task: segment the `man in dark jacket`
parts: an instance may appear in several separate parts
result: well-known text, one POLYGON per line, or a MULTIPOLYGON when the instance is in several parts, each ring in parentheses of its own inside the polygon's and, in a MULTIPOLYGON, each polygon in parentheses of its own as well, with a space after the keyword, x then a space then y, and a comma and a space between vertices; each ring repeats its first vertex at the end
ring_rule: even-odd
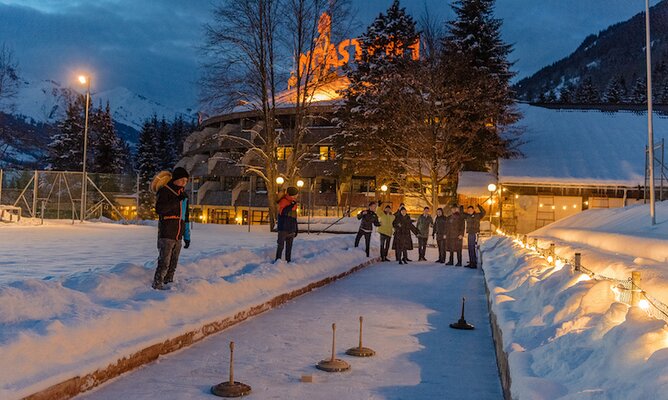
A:
POLYGON ((285 259, 288 263, 291 262, 291 253, 293 241, 298 233, 297 210, 297 200, 298 190, 294 187, 289 187, 285 195, 280 198, 278 202, 278 219, 277 226, 278 234, 276 260, 281 259, 284 247, 285 249, 285 259))
POLYGON ((419 257, 418 261, 426 261, 426 250, 429 234, 430 228, 433 224, 433 219, 430 213, 430 207, 424 207, 423 214, 419 216, 416 225, 417 228, 420 233, 418 235, 418 243, 419 257))
POLYGON ((159 258, 152 286, 156 290, 163 290, 167 288, 163 285, 173 282, 181 247, 181 239, 185 243, 184 248, 190 248, 190 232, 188 198, 184 188, 188 181, 189 175, 185 168, 178 167, 173 170, 171 181, 157 191, 155 210, 159 217, 158 234, 158 240, 159 258))
POLYGON ((446 253, 446 218, 443 214, 442 208, 437 208, 437 215, 433 225, 433 237, 437 243, 439 256, 437 263, 445 263, 446 253))
POLYGON ((380 223, 379 219, 375 211, 377 208, 376 202, 371 202, 366 210, 361 211, 357 216, 357 219, 361 221, 359 229, 357 235, 355 239, 355 247, 358 248, 361 237, 364 236, 365 240, 365 248, 367 257, 369 257, 370 251, 370 243, 371 235, 373 230, 373 226, 379 227, 380 223))
POLYGON ((473 268, 477 268, 477 256, 476 251, 477 241, 477 237, 480 231, 480 221, 486 214, 484 209, 479 205, 476 206, 480 212, 476 213, 473 206, 467 207, 467 211, 464 216, 466 223, 466 228, 468 245, 469 263, 466 267, 473 268))
POLYGON ((465 223, 461 212, 457 205, 453 205, 451 208, 451 214, 446 219, 446 250, 450 252, 449 260, 445 265, 453 265, 453 253, 457 252, 457 262, 456 266, 462 266, 461 257, 462 259, 462 241, 465 229, 465 223))

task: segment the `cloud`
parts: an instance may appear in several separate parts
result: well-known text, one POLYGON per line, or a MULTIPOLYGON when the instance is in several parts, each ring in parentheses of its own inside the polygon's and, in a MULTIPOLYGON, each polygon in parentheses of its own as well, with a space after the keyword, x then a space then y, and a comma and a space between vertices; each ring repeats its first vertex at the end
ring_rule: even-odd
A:
MULTIPOLYGON (((214 0, 164 0, 156 1, 118 0, 0 0, 0 41, 5 41, 12 47, 25 75, 39 79, 54 79, 64 82, 72 80, 78 70, 87 69, 95 75, 94 90, 104 90, 122 86, 169 106, 182 108, 195 105, 197 96, 198 56, 197 46, 203 42, 203 24, 210 20, 214 0)), ((644 2, 623 0, 497 0, 496 16, 503 19, 503 38, 514 45, 515 50, 511 58, 517 61, 515 68, 521 78, 571 53, 587 35, 598 32, 611 24, 625 20, 643 10, 644 2)), ((354 13, 359 21, 358 35, 381 12, 388 8, 393 0, 353 0, 354 13)), ((431 14, 445 20, 454 17, 448 0, 402 0, 409 11, 417 20, 428 6, 431 14)))

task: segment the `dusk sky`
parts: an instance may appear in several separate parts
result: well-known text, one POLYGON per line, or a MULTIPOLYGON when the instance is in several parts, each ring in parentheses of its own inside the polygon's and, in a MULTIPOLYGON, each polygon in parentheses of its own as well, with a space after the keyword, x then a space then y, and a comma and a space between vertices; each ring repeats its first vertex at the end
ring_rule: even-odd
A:
MULTIPOLYGON (((100 91, 122 86, 156 101, 177 108, 193 107, 197 102, 198 54, 197 47, 203 40, 203 24, 209 21, 215 0, 99 0, 95 1, 73 0, 0 0, 0 39, 13 49, 23 75, 28 79, 54 79, 66 86, 79 70, 90 70, 95 78, 93 91, 100 91)), ((605 28, 611 24, 625 20, 644 9, 644 0, 497 0, 496 15, 504 20, 503 31, 504 39, 514 45, 513 58, 518 77, 524 77, 572 52, 586 36, 605 28)), ((417 20, 426 8, 444 20, 454 17, 448 2, 441 0, 406 0, 402 2, 417 20)), ((377 14, 387 8, 393 0, 352 0, 360 27, 366 27, 377 14)))

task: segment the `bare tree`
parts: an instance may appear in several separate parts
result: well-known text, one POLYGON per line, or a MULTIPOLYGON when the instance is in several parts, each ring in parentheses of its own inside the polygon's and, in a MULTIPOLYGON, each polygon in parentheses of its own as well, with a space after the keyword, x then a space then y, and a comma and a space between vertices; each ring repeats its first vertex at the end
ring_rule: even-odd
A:
POLYGON ((332 39, 343 37, 349 20, 349 0, 286 0, 286 41, 287 49, 293 60, 293 69, 288 83, 287 102, 294 107, 294 125, 290 131, 291 137, 286 140, 291 146, 293 150, 287 161, 286 174, 289 180, 294 180, 303 166, 314 158, 314 148, 321 142, 331 142, 331 137, 321 138, 316 144, 306 145, 304 140, 310 133, 309 126, 321 116, 313 112, 312 104, 336 95, 336 83, 341 79, 337 71, 350 58, 349 47, 353 44, 349 40, 338 45, 332 39), (341 51, 349 58, 338 59, 341 51))
POLYGON ((255 125, 247 137, 231 134, 226 137, 237 142, 249 150, 243 160, 248 172, 254 173, 266 182, 269 204, 270 227, 274 227, 276 211, 276 203, 277 152, 278 135, 276 128, 278 43, 275 41, 281 12, 279 0, 224 0, 214 11, 215 22, 206 26, 207 43, 204 49, 207 61, 204 66, 203 91, 203 101, 214 108, 231 110, 235 105, 244 104, 246 110, 257 110, 261 116, 261 121, 255 125))
POLYGON ((3 112, 12 113, 14 106, 12 101, 18 92, 19 84, 18 62, 14 58, 13 52, 4 42, 0 47, 0 159, 4 159, 5 154, 9 148, 16 139, 6 125, 5 118, 3 112))

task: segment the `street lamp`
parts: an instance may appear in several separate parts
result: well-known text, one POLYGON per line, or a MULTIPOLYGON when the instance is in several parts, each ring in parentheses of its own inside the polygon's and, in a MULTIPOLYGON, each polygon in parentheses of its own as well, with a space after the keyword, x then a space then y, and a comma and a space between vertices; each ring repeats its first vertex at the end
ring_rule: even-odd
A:
POLYGON ((276 178, 276 182, 278 185, 282 185, 285 181, 283 177, 281 176, 280 176, 276 178))
POLYGON ((82 224, 85 218, 86 200, 87 175, 86 172, 87 150, 88 123, 89 117, 90 92, 91 82, 90 76, 81 75, 78 77, 79 83, 86 86, 85 118, 84 133, 83 154, 82 173, 82 187, 80 217, 81 222, 82 224))
POLYGON ((490 193, 489 201, 490 207, 489 211, 490 219, 490 227, 491 229, 492 220, 493 200, 494 193, 496 192, 497 188, 496 184, 492 183, 490 183, 487 188, 490 193))
POLYGON ((296 182, 296 184, 298 188, 302 188, 304 185, 304 181, 300 179, 296 182))
POLYGON ((646 55, 647 83, 647 93, 648 115, 648 151, 649 169, 648 173, 649 177, 650 209, 651 225, 656 225, 655 211, 654 168, 654 153, 653 130, 653 116, 652 85, 651 62, 651 50, 650 27, 649 0, 645 0, 645 7, 646 55))
POLYGON ((385 193, 385 191, 386 193, 388 189, 387 185, 382 185, 381 187, 381 191, 385 193))

